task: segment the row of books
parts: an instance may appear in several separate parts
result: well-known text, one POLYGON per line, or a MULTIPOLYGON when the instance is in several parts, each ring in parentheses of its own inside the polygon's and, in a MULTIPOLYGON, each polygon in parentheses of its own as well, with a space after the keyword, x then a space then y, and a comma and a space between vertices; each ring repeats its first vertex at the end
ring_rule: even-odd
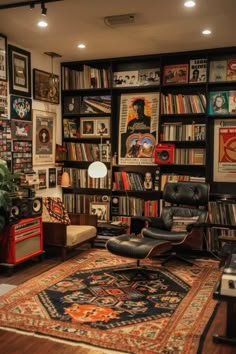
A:
POLYGON ((83 143, 67 142, 66 144, 67 156, 66 155, 67 160, 74 161, 97 161, 95 160, 109 161, 109 158, 111 149, 111 145, 109 144, 103 144, 87 143, 83 143))
POLYGON ((179 94, 173 94, 169 93, 167 94, 162 94, 161 97, 161 113, 164 114, 174 114, 197 113, 205 113, 206 109, 206 96, 203 94, 193 94, 189 95, 179 94))
POLYGON ((116 196, 118 197, 113 197, 111 203, 111 209, 112 215, 120 215, 139 216, 143 215, 144 205, 144 200, 140 198, 125 196, 116 196))
POLYGON ((194 165, 201 165, 205 164, 205 149, 195 148, 191 148, 187 149, 183 148, 177 148, 176 150, 175 148, 174 162, 175 164, 194 165))
POLYGON ((212 223, 228 225, 235 225, 236 223, 236 201, 228 200, 218 200, 216 201, 210 201, 208 206, 209 214, 209 221, 212 223))
POLYGON ((159 212, 159 208, 158 201, 152 200, 148 200, 144 202, 144 215, 147 216, 157 217, 159 212))
POLYGON ((92 178, 88 176, 88 170, 86 169, 66 168, 64 168, 64 171, 67 171, 69 175, 70 179, 71 187, 74 188, 93 188, 106 189, 111 188, 111 183, 110 170, 105 177, 99 178, 92 178))
POLYGON ((207 231, 207 239, 206 246, 207 250, 215 253, 219 255, 220 256, 222 256, 222 241, 219 240, 219 237, 235 237, 236 239, 236 230, 234 230, 229 228, 225 228, 219 227, 221 228, 209 228, 207 231))
POLYGON ((161 141, 204 141, 206 137, 206 124, 184 124, 181 122, 178 122, 174 123, 166 123, 162 124, 161 131, 162 129, 161 136, 161 141))
POLYGON ((90 203, 93 202, 102 202, 104 197, 104 196, 99 195, 73 194, 67 193, 69 194, 65 193, 63 195, 63 201, 65 205, 67 211, 71 213, 83 213, 87 214, 90 213, 90 203))
POLYGON ((87 65, 83 65, 83 69, 81 71, 68 68, 64 66, 62 68, 62 90, 70 90, 96 88, 106 88, 110 86, 110 75, 109 70, 104 68, 98 69, 87 65))
POLYGON ((115 171, 114 174, 114 178, 113 189, 116 190, 128 190, 141 191, 145 190, 144 187, 144 182, 142 174, 130 172, 121 171, 123 172, 115 171))
POLYGON ((162 174, 161 177, 161 185, 160 187, 162 192, 164 189, 164 187, 167 182, 179 182, 183 181, 198 182, 204 182, 206 181, 205 177, 199 176, 184 175, 170 174, 162 174))

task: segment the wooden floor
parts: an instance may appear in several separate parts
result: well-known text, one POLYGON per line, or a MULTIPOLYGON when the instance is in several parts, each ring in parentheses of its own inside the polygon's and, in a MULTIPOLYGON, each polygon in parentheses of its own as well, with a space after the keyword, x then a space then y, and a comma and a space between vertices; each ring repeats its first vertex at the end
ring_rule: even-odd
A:
MULTIPOLYGON (((90 349, 78 347, 56 342, 42 338, 39 338, 6 331, 0 329, 0 353, 9 354, 48 354, 46 353, 55 354, 90 354, 103 353, 102 349, 90 349)), ((7 276, 7 273, 5 269, 0 267, 0 284, 7 284, 18 285, 39 274, 50 269, 61 262, 55 258, 51 258, 49 259, 45 258, 41 263, 35 260, 30 260, 20 265, 19 264, 11 276, 7 276)), ((213 343, 212 336, 214 333, 225 334, 226 313, 226 308, 225 303, 220 303, 218 310, 209 330, 203 346, 202 354, 236 354, 236 346, 233 346, 213 343)), ((103 352, 108 353, 108 350, 103 352)))

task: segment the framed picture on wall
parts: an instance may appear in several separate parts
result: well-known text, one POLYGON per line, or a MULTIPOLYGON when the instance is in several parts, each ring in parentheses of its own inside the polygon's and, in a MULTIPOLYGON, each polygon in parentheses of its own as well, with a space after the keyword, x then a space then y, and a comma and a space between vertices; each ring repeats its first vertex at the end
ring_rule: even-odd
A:
POLYGON ((31 56, 30 52, 14 46, 8 44, 9 73, 9 89, 11 94, 22 95, 27 97, 31 97, 31 56))
POLYGON ((38 110, 33 110, 33 138, 34 136, 33 143, 33 165, 38 165, 55 164, 55 151, 56 141, 55 143, 56 135, 56 113, 40 111, 38 110))
POLYGON ((7 79, 7 38, 5 35, 1 34, 0 35, 0 80, 2 80, 6 81, 7 79))
POLYGON ((10 118, 13 119, 28 120, 30 121, 31 119, 32 107, 32 99, 28 98, 11 95, 10 100, 10 118))
POLYGON ((109 202, 90 202, 90 214, 97 215, 98 219, 98 222, 105 222, 109 220, 109 202))
POLYGON ((34 68, 33 73, 33 96, 35 100, 43 101, 48 102, 54 104, 59 104, 59 76, 54 74, 43 71, 34 68))

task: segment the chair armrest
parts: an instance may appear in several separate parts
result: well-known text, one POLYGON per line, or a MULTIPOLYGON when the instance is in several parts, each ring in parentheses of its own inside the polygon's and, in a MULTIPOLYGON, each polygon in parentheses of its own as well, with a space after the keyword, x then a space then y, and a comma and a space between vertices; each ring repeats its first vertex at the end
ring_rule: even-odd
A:
POLYGON ((67 229, 66 231, 67 225, 61 223, 45 222, 44 222, 42 223, 43 227, 43 240, 44 244, 55 245, 66 245, 67 239, 67 229))
POLYGON ((206 227, 206 223, 202 222, 194 222, 192 223, 187 225, 186 229, 189 233, 193 228, 201 228, 206 227))
POLYGON ((85 214, 69 213, 69 217, 72 225, 88 225, 97 227, 97 215, 85 214))

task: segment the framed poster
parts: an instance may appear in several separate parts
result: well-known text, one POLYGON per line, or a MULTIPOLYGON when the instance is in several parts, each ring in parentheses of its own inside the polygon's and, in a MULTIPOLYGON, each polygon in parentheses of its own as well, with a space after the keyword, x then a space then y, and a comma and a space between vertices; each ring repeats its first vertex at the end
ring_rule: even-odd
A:
POLYGON ((12 119, 16 119, 27 120, 31 121, 32 105, 32 99, 23 97, 15 96, 11 95, 10 100, 10 118, 12 119))
POLYGON ((97 215, 98 219, 97 218, 98 222, 105 222, 109 220, 109 202, 90 202, 90 214, 97 215))
POLYGON ((34 68, 33 73, 33 96, 35 100, 43 101, 48 102, 54 104, 59 104, 59 76, 54 74, 43 71, 34 68))
POLYGON ((39 189, 46 189, 47 187, 46 176, 47 174, 46 169, 44 169, 40 170, 42 169, 38 170, 39 185, 39 189))
POLYGON ((0 80, 0 118, 8 118, 8 82, 6 81, 0 80))
POLYGON ((120 102, 119 133, 119 148, 118 163, 122 165, 154 165, 153 151, 157 142, 157 134, 159 115, 159 92, 152 93, 122 94, 120 102))
POLYGON ((102 134, 102 137, 110 137, 110 118, 108 117, 85 118, 81 117, 80 122, 81 127, 80 132, 80 136, 83 137, 97 138, 101 136, 102 134))
POLYGON ((15 120, 11 120, 11 127, 12 139, 21 140, 32 140, 32 122, 30 121, 17 120, 13 119, 15 120))
POLYGON ((37 165, 54 164, 55 162, 55 148, 56 144, 55 140, 56 136, 56 113, 33 110, 33 138, 34 136, 33 143, 33 165, 37 165))
POLYGON ((236 119, 223 119, 219 120, 214 120, 214 158, 213 181, 216 182, 234 182, 235 184, 236 178, 236 119))
POLYGON ((22 95, 27 97, 31 97, 31 54, 27 51, 16 47, 11 45, 8 46, 9 70, 9 88, 11 94, 22 95))
POLYGON ((0 35, 0 80, 2 80, 6 81, 7 79, 7 38, 5 35, 1 34, 0 35))

